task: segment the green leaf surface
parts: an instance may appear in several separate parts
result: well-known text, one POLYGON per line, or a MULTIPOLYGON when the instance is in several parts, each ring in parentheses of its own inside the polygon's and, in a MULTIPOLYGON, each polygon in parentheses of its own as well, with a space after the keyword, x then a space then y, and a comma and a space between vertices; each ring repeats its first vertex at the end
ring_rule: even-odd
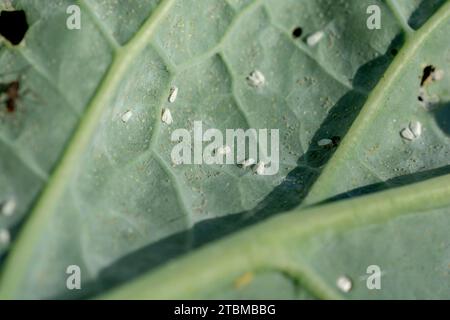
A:
POLYGON ((432 66, 447 75, 450 73, 450 50, 446 44, 447 33, 450 29, 450 23, 444 14, 441 19, 437 19, 409 38, 407 44, 399 54, 397 59, 374 91, 340 147, 310 192, 305 203, 317 203, 333 196, 344 197, 353 196, 410 183, 448 172, 450 145, 450 140, 445 124, 448 117, 445 113, 450 102, 450 92, 448 76, 441 80, 421 86, 425 66, 432 66), (401 135, 402 130, 408 127, 411 122, 420 122, 423 128, 420 138, 410 142, 401 135), (418 98, 421 94, 421 90, 426 90, 429 100, 433 94, 437 97, 435 104, 426 108, 418 98))
POLYGON ((0 202, 13 198, 18 204, 13 217, 0 216, 0 227, 14 230, 12 244, 1 267, 0 298, 81 298, 97 296, 112 288, 112 298, 283 298, 300 299, 323 298, 443 298, 448 290, 449 241, 446 232, 448 220, 446 177, 351 200, 335 201, 419 181, 448 173, 449 131, 448 122, 450 51, 448 41, 450 6, 447 1, 391 0, 382 1, 272 0, 213 0, 77 1, 82 15, 82 30, 66 29, 67 7, 74 1, 0 1, 0 10, 24 9, 30 26, 24 41, 16 47, 2 39, 0 50, 1 84, 20 79, 23 93, 15 113, 0 112, 0 202), (275 176, 260 176, 234 165, 173 165, 171 134, 177 128, 193 129, 194 121, 202 121, 205 128, 280 129, 280 170, 275 176), (444 79, 426 85, 427 92, 440 98, 429 111, 418 101, 422 73, 427 64, 443 71, 444 79), (383 290, 368 291, 364 284, 365 267, 375 263, 383 268, 383 290), (66 267, 75 264, 82 268, 83 290, 66 290, 66 267), (366 26, 367 6, 375 4, 381 7, 382 29, 370 31, 366 26), (411 142, 401 138, 400 132, 413 120, 423 124, 422 136, 411 142), (336 289, 335 280, 344 273, 353 279, 354 289, 346 296, 336 289), (256 69, 264 74, 267 82, 261 89, 250 86, 245 78, 256 69), (329 149, 318 146, 319 140, 332 137, 343 138, 341 145, 329 149), (332 200, 337 203, 272 217, 295 208, 332 200), (174 121, 170 126, 161 121, 161 111, 170 106, 174 121), (308 46, 307 38, 319 30, 325 36, 316 46, 308 46), (167 100, 171 86, 179 87, 178 99, 171 105, 167 100), (293 37, 292 31, 301 26, 303 33, 300 38, 293 37), (121 116, 131 110, 132 116, 125 124, 121 116))
MULTIPOLYGON (((448 213, 450 202, 449 175, 419 183, 354 199, 303 210, 298 209, 274 218, 175 261, 103 296, 104 299, 150 299, 158 298, 185 299, 189 297, 208 299, 207 293, 213 290, 220 292, 234 290, 236 298, 243 289, 237 285, 251 269, 257 277, 277 273, 285 276, 276 283, 281 286, 288 279, 292 286, 301 287, 305 294, 298 298, 350 299, 448 299, 450 243, 447 230, 449 219, 448 213), (381 269, 381 290, 369 290, 366 285, 368 277, 367 266, 378 265, 381 269), (352 281, 352 290, 346 293, 339 291, 335 281, 344 275, 352 281)), ((267 287, 275 287, 274 282, 268 282, 267 287)))

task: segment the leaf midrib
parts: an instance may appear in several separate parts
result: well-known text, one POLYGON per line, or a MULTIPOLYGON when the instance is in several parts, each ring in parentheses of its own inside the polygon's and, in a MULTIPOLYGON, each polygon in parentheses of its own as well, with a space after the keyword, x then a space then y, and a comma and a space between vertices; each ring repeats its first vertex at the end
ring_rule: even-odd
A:
POLYGON ((32 255, 32 245, 39 236, 40 232, 54 212, 55 207, 64 189, 64 185, 69 181, 74 169, 73 164, 78 162, 90 142, 99 120, 111 97, 126 72, 135 59, 149 43, 159 23, 167 14, 175 0, 162 0, 160 4, 144 23, 140 29, 126 45, 117 49, 112 63, 86 110, 87 110, 65 150, 59 162, 31 212, 25 224, 22 228, 15 242, 11 248, 0 275, 0 297, 12 297, 22 281, 32 255))

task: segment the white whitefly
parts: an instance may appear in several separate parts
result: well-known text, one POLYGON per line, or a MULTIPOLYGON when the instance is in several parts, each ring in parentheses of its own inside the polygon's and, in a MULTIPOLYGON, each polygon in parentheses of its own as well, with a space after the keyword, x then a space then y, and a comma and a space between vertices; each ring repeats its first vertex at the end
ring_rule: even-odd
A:
POLYGON ((400 133, 401 137, 406 140, 411 141, 413 141, 415 138, 414 133, 409 129, 411 128, 404 128, 400 133))
POLYGON ((258 88, 264 85, 266 80, 265 81, 265 76, 258 70, 254 70, 256 71, 252 71, 248 77, 246 78, 249 85, 250 85, 253 87, 258 88))
POLYGON ((221 155, 227 155, 231 153, 231 149, 230 146, 226 145, 224 146, 222 146, 216 149, 216 154, 221 155))
POLYGON ((178 93, 179 90, 178 87, 174 86, 173 85, 170 89, 169 95, 168 99, 169 103, 174 103, 176 100, 178 93))
POLYGON ((166 109, 163 109, 161 118, 162 122, 169 125, 172 124, 173 120, 171 113, 169 109, 165 108, 166 109))
POLYGON ((422 124, 420 122, 416 121, 411 121, 409 125, 409 128, 415 137, 415 138, 419 138, 421 136, 422 132, 422 124))
POLYGON ((181 165, 183 164, 183 160, 181 159, 172 159, 172 165, 175 166, 181 165))
POLYGON ((9 230, 5 229, 0 229, 0 245, 5 246, 9 245, 11 238, 9 230))
POLYGON ((13 198, 11 198, 7 200, 1 205, 1 213, 5 216, 11 216, 15 211, 17 204, 15 199, 13 198))
POLYGON ((243 168, 247 168, 254 165, 257 162, 252 158, 248 158, 248 159, 241 162, 240 164, 243 168))
POLYGON ((259 162, 256 166, 255 170, 258 175, 264 175, 265 173, 265 164, 262 160, 261 162, 259 162))
POLYGON ((321 41, 324 36, 325 35, 323 31, 318 31, 309 36, 306 41, 308 45, 308 46, 312 47, 316 45, 321 41))
POLYGON ((320 140, 319 140, 317 144, 318 144, 319 147, 323 147, 331 145, 333 143, 331 139, 322 139, 320 140))
POLYGON ((133 115, 133 112, 130 110, 127 111, 122 115, 121 120, 125 123, 126 123, 130 120, 133 115))
POLYGON ((411 121, 408 127, 401 130, 400 134, 403 139, 410 141, 412 141, 418 138, 422 135, 422 126, 420 122, 416 121, 411 121))
POLYGON ((341 276, 337 279, 336 284, 337 286, 342 292, 347 293, 352 289, 353 285, 351 279, 346 276, 341 276))

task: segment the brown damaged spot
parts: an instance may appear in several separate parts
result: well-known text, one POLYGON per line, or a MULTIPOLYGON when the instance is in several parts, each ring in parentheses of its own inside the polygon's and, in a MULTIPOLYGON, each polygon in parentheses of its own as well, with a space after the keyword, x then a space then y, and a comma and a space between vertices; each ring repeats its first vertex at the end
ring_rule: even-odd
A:
POLYGON ((247 286, 252 282, 253 278, 253 273, 251 272, 247 272, 235 280, 234 284, 234 288, 236 289, 240 289, 247 286))
POLYGON ((19 92, 20 86, 19 81, 14 81, 6 85, 6 88, 4 92, 5 93, 7 98, 5 104, 7 111, 7 112, 12 113, 16 111, 17 101, 19 98, 19 92))

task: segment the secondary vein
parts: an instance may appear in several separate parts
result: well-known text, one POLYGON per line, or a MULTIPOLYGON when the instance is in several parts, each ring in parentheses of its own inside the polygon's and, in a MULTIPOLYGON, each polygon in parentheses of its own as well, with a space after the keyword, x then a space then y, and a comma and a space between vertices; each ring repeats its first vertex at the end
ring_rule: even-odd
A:
POLYGON ((407 36, 415 32, 410 26, 408 23, 406 18, 400 8, 399 8, 397 0, 385 0, 388 7, 391 11, 398 22, 400 26, 407 36))

